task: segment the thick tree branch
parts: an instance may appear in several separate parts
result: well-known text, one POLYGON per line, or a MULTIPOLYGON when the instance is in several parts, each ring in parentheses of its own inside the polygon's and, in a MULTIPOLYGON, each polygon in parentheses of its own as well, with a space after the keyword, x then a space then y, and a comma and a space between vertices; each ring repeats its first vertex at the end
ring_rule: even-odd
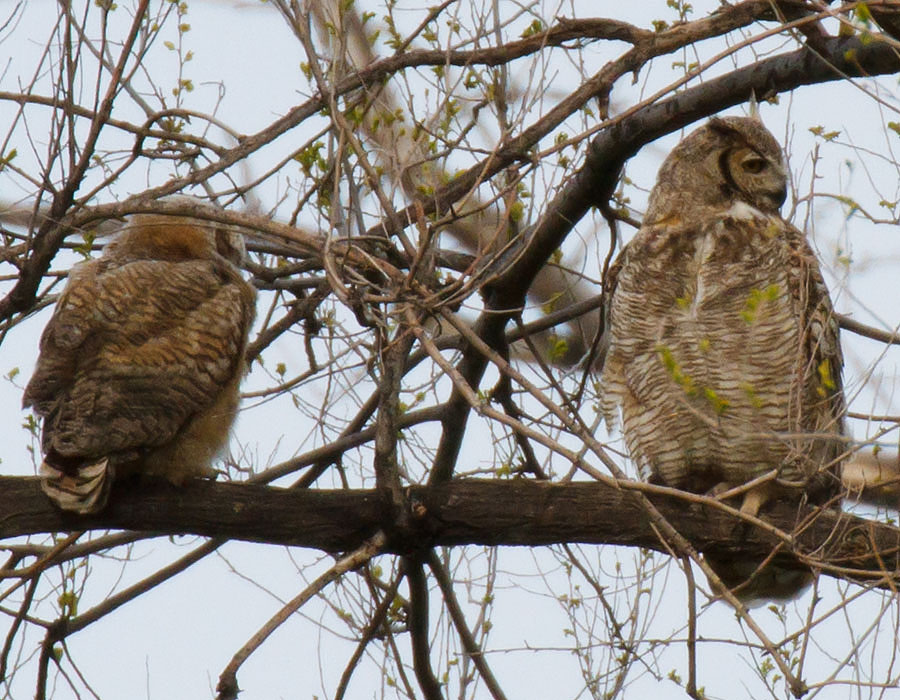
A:
POLYGON ((431 664, 431 643, 429 635, 429 598, 428 585, 422 560, 417 557, 405 557, 404 562, 404 572, 409 588, 410 599, 409 616, 409 630, 413 653, 413 661, 414 671, 420 687, 426 700, 443 700, 444 696, 431 664))
MULTIPOLYGON (((179 489, 162 483, 116 485, 108 510, 98 516, 80 517, 55 510, 33 478, 1 477, 0 486, 0 537, 6 538, 44 532, 101 529, 143 530, 163 534, 190 534, 338 551, 352 551, 379 530, 397 530, 389 508, 375 490, 303 490, 228 483, 196 482, 179 489)), ((534 546, 571 542, 639 546, 667 552, 650 523, 635 491, 592 483, 555 484, 522 480, 505 481, 457 480, 434 486, 413 486, 408 490, 415 517, 411 519, 413 531, 386 545, 386 550, 408 554, 411 546, 497 545, 534 546)), ((689 495, 654 493, 647 495, 664 517, 698 550, 722 556, 765 556, 780 544, 779 564, 806 568, 812 562, 829 575, 865 579, 880 588, 900 580, 900 528, 842 513, 779 505, 766 512, 766 520, 785 532, 794 532, 792 552, 776 534, 751 525, 732 514, 689 495)))

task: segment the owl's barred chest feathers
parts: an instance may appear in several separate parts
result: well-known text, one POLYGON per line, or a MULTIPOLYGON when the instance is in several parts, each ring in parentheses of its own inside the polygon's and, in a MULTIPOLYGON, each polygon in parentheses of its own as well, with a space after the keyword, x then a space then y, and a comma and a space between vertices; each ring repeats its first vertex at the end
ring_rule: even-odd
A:
MULTIPOLYGON (((685 369, 698 379, 709 378, 719 385, 734 374, 734 363, 748 368, 764 354, 764 366, 773 370, 768 350, 773 342, 799 344, 796 304, 790 293, 786 270, 789 254, 782 242, 739 219, 727 216, 698 230, 675 230, 668 234, 670 247, 675 253, 660 272, 663 291, 654 305, 655 315, 646 319, 650 327, 648 337, 654 344, 652 350, 670 365, 669 354, 682 361, 685 369)), ((620 287, 626 302, 645 307, 647 302, 641 281, 622 279, 620 287)), ((777 224, 760 215, 756 220, 779 231, 777 224)))
POLYGON ((624 264, 617 280, 616 309, 610 320, 614 345, 607 360, 606 391, 622 407, 625 438, 643 476, 671 485, 699 491, 723 481, 736 485, 780 466, 793 450, 788 435, 803 431, 802 419, 797 408, 803 388, 802 336, 795 281, 788 278, 794 250, 786 244, 784 223, 744 205, 708 215, 704 221, 689 227, 673 221, 644 229, 629 247, 629 257, 642 265, 624 264), (654 279, 654 294, 647 295, 648 276, 654 279), (773 346, 784 350, 773 355, 773 346))

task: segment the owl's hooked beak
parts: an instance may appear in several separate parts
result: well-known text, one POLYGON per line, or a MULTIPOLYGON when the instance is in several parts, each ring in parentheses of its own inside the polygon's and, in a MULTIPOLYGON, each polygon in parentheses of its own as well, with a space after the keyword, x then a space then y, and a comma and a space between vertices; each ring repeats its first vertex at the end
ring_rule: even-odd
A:
POLYGON ((769 204, 774 211, 779 212, 787 197, 787 186, 785 183, 780 189, 760 193, 767 204, 769 204))

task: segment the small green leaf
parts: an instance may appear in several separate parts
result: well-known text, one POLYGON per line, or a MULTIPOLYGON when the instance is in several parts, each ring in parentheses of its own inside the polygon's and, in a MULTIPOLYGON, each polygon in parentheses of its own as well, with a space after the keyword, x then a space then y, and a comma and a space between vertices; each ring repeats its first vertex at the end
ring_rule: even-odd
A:
POLYGON ((522 33, 520 36, 522 38, 527 38, 539 34, 545 30, 543 22, 539 19, 535 19, 522 33))
POLYGON ((0 172, 17 156, 17 149, 14 148, 8 152, 6 156, 0 157, 0 172))

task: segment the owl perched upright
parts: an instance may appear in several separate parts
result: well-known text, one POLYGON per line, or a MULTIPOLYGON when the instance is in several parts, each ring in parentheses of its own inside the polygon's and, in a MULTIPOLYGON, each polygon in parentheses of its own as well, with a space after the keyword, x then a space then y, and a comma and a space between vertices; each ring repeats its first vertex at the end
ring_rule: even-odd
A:
MULTIPOLYGON (((842 359, 838 327, 817 260, 804 236, 778 214, 786 196, 787 176, 779 145, 757 118, 715 118, 685 138, 663 162, 642 227, 613 264, 605 281, 604 363, 602 369, 603 411, 612 422, 620 409, 626 445, 643 479, 696 493, 718 493, 767 475, 772 477, 744 492, 740 510, 754 515, 769 498, 821 504, 839 499, 838 469, 843 453, 842 359)), ((760 562, 706 558, 724 581, 748 599, 793 596, 810 577, 773 566, 755 573, 760 562)))
POLYGON ((255 292, 237 267, 245 251, 241 236, 195 219, 140 214, 112 239, 100 258, 75 265, 42 337, 37 365, 22 400, 42 418, 42 488, 62 510, 94 514, 105 506, 113 478, 136 474, 158 475, 178 485, 190 477, 214 475, 210 462, 224 445, 236 414, 248 335, 255 311, 255 292))

